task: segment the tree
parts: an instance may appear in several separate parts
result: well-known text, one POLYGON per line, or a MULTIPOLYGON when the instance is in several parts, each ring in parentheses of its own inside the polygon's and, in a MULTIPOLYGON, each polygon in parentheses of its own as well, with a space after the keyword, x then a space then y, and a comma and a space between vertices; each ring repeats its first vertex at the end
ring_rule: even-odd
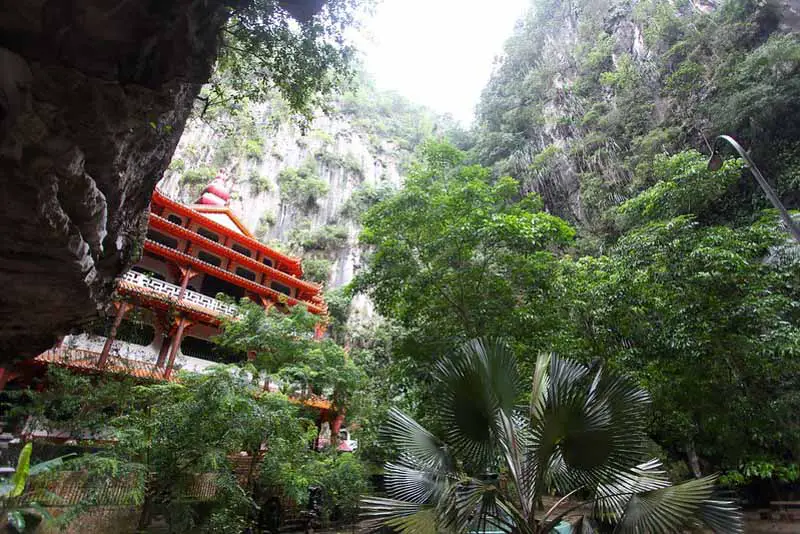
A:
POLYGON ((338 344, 330 339, 314 339, 315 329, 321 319, 300 305, 292 307, 286 312, 275 307, 266 311, 260 306, 243 298, 239 305, 239 313, 236 319, 225 321, 222 333, 215 338, 215 342, 224 347, 244 352, 255 352, 255 359, 252 363, 257 370, 282 379, 286 385, 299 384, 302 390, 300 396, 312 393, 329 395, 335 407, 343 411, 347 407, 350 396, 359 389, 364 380, 363 372, 338 344))
POLYGON ((494 181, 488 168, 465 164, 465 154, 446 143, 430 141, 421 148, 418 160, 412 164, 404 188, 373 207, 365 214, 361 243, 373 247, 366 269, 356 279, 354 290, 367 292, 382 315, 396 320, 411 334, 404 342, 404 352, 419 364, 419 374, 426 377, 432 354, 442 354, 465 339, 504 331, 513 332, 516 342, 541 348, 553 326, 551 276, 557 265, 556 251, 571 242, 575 232, 566 222, 543 211, 540 199, 535 195, 519 196, 519 183, 507 176, 494 181))
POLYGON ((590 508, 602 521, 616 524, 615 532, 677 532, 686 527, 702 523, 722 533, 743 532, 742 515, 733 504, 713 498, 715 475, 672 486, 655 460, 644 462, 647 393, 626 378, 618 377, 597 366, 589 366, 553 355, 541 355, 537 358, 527 406, 521 405, 526 389, 514 355, 503 343, 491 340, 473 340, 436 366, 436 376, 442 388, 437 412, 444 428, 441 439, 398 410, 392 411, 387 433, 402 452, 398 461, 386 465, 388 491, 392 498, 364 498, 371 525, 386 524, 406 533, 462 532, 492 530, 530 534, 550 532, 566 513, 555 506, 544 512, 540 501, 551 489, 590 508))
POLYGON ((208 88, 202 96, 206 107, 223 105, 232 109, 247 101, 264 102, 276 90, 295 112, 310 120, 315 109, 324 108, 331 93, 353 76, 354 49, 347 41, 343 32, 355 22, 355 11, 362 2, 358 0, 328 0, 320 13, 299 24, 277 0, 251 0, 230 2, 228 19, 222 30, 222 45, 215 73, 208 88))
POLYGON ((625 235, 605 256, 562 262, 569 285, 570 319, 576 338, 572 350, 588 359, 598 357, 636 377, 654 395, 652 436, 675 457, 685 457, 696 474, 706 470, 737 470, 751 461, 771 462, 777 468, 798 463, 798 428, 793 415, 799 408, 796 397, 799 353, 797 257, 772 216, 745 227, 702 226, 691 216, 681 216, 643 225, 625 235))
MULTIPOLYGON (((220 366, 205 374, 182 374, 179 383, 140 384, 110 376, 94 377, 75 375, 61 369, 52 375, 47 390, 41 393, 30 392, 33 401, 27 404, 28 414, 35 419, 43 417, 42 424, 70 430, 80 446, 96 447, 92 440, 100 433, 107 445, 68 462, 65 468, 86 472, 86 497, 80 505, 68 511, 67 518, 76 517, 99 502, 107 489, 117 483, 130 489, 129 501, 142 506, 139 528, 146 528, 156 507, 161 509, 174 531, 185 532, 197 527, 200 531, 240 533, 252 520, 254 504, 248 487, 244 487, 233 473, 229 456, 244 451, 270 465, 280 462, 283 455, 302 455, 316 431, 316 422, 303 416, 299 407, 282 394, 265 392, 253 383, 249 374, 235 366, 220 366), (211 494, 197 495, 197 480, 212 475, 214 489, 211 494), (93 387, 77 390, 88 394, 84 400, 74 399, 65 388, 86 383, 93 387), (83 409, 62 409, 62 398, 68 406, 79 401, 83 409), (51 414, 60 414, 56 420, 47 419, 51 414), (200 498, 206 500, 200 508, 197 504, 200 498), (86 434, 90 427, 95 434, 86 434)), ((259 479, 259 473, 254 465, 253 479, 259 479)))

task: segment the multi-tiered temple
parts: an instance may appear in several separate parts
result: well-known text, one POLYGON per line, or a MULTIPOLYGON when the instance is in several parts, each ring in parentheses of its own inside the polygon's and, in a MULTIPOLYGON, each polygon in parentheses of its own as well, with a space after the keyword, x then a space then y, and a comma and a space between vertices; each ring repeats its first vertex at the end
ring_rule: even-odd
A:
MULTIPOLYGON (((316 335, 323 335, 327 311, 320 285, 302 279, 303 272, 300 260, 282 253, 259 242, 228 207, 229 197, 225 176, 222 171, 193 206, 188 206, 175 201, 155 190, 152 198, 148 229, 139 262, 118 280, 118 298, 113 312, 105 322, 94 326, 86 332, 67 336, 54 347, 30 361, 22 362, 14 368, 0 368, 0 392, 11 381, 27 384, 52 364, 86 372, 119 373, 154 380, 175 380, 175 369, 200 372, 217 363, 233 363, 246 359, 248 355, 224 350, 213 343, 212 338, 220 332, 222 320, 235 314, 234 306, 217 298, 221 294, 237 299, 245 297, 268 308, 274 306, 284 309, 294 306, 303 306, 320 317, 316 335)), ((342 418, 333 416, 330 402, 308 391, 289 391, 290 395, 307 405, 322 410, 320 421, 329 421, 337 433, 342 418)), ((275 390, 278 385, 266 379, 263 387, 275 390)))
POLYGON ((175 368, 199 372, 216 363, 230 363, 247 357, 222 350, 211 339, 220 332, 221 319, 234 313, 234 306, 217 298, 220 294, 237 299, 244 297, 268 307, 275 306, 284 308, 300 305, 320 316, 320 333, 327 309, 321 295, 321 285, 303 280, 301 261, 260 243, 227 206, 230 198, 222 172, 205 190, 194 205, 188 206, 175 201, 156 191, 152 198, 148 229, 140 261, 118 281, 118 292, 121 297, 108 321, 83 334, 68 336, 51 350, 39 356, 35 361, 126 372, 143 377, 170 379, 175 368))

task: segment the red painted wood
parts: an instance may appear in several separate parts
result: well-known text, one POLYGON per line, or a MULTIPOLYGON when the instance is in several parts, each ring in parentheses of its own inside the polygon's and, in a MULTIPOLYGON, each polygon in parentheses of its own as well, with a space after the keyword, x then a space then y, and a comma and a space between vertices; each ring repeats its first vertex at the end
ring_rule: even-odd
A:
POLYGON ((191 256, 170 248, 148 239, 144 244, 145 250, 162 256, 177 263, 185 263, 189 264, 198 270, 207 273, 259 295, 267 297, 276 302, 285 302, 291 305, 303 304, 311 312, 317 314, 325 314, 327 310, 322 306, 287 296, 282 293, 229 272, 191 256))
POLYGON ((239 234, 224 226, 206 217, 202 214, 167 197, 156 190, 153 194, 152 203, 168 207, 173 211, 180 215, 193 218, 202 221, 203 226, 213 230, 218 233, 232 237, 235 242, 247 248, 258 250, 268 257, 272 259, 274 264, 280 262, 286 265, 291 273, 297 276, 302 276, 301 260, 298 258, 291 257, 268 247, 255 239, 239 234))
POLYGON ((321 286, 317 284, 303 280, 250 258, 232 249, 227 246, 206 238, 198 234, 158 216, 151 215, 149 223, 151 227, 177 238, 186 240, 191 245, 198 245, 207 250, 225 258, 228 264, 232 260, 257 272, 265 274, 270 278, 315 296, 321 292, 321 286))

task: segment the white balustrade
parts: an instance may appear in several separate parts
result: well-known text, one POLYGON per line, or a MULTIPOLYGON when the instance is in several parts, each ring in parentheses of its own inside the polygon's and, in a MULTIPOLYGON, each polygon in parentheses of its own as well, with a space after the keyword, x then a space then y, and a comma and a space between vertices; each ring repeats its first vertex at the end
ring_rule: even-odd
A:
MULTIPOLYGON (((181 288, 178 286, 138 272, 130 270, 121 277, 125 281, 150 290, 166 296, 172 300, 178 301, 180 296, 181 288)), ((236 312, 236 307, 222 302, 216 299, 188 289, 184 291, 183 300, 193 303, 215 312, 230 316, 234 316, 236 312)))

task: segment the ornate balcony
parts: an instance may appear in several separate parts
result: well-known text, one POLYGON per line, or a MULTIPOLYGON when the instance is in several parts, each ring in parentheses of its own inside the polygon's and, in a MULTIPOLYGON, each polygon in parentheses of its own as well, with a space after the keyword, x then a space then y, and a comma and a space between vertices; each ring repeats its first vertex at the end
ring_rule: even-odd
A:
POLYGON ((216 299, 188 289, 184 291, 183 298, 180 298, 181 290, 179 286, 157 279, 135 271, 129 271, 121 277, 121 282, 131 284, 139 288, 146 290, 150 293, 155 293, 170 301, 177 303, 186 303, 200 307, 210 312, 214 315, 219 315, 234 316, 236 312, 236 307, 232 305, 227 304, 216 299))

